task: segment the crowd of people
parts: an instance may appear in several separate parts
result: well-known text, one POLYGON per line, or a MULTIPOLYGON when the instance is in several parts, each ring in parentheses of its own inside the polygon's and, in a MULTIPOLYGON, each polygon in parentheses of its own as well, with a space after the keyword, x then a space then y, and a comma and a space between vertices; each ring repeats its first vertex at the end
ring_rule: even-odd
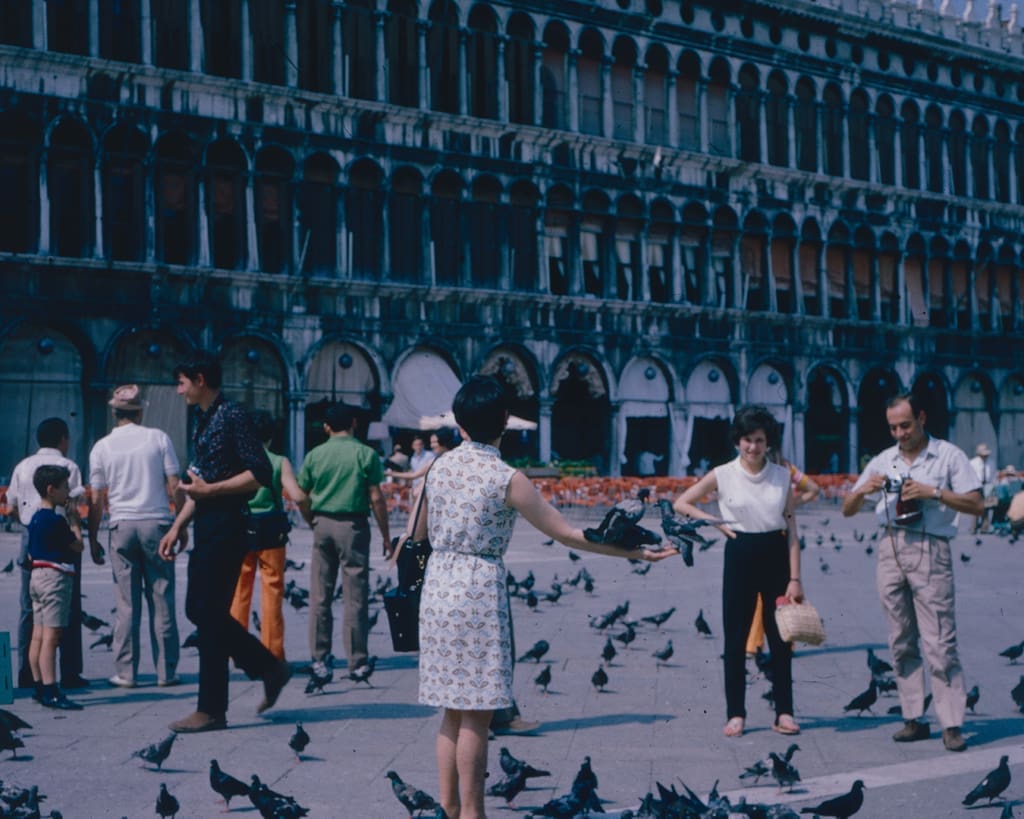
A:
MULTIPOLYGON (((334 592, 341 574, 344 654, 352 676, 366 664, 372 517, 387 561, 394 553, 382 484, 387 479, 413 482, 415 515, 403 535, 432 543, 420 605, 419 701, 443 709, 436 745, 442 805, 449 815, 482 816, 488 733, 497 718, 521 723, 512 694, 513 636, 503 560, 518 515, 550 538, 579 551, 658 562, 675 553, 674 548, 633 548, 590 540, 541 497, 526 475, 502 462, 498 446, 510 413, 504 387, 495 379, 477 375, 460 388, 452 406, 458 428, 415 439, 411 458, 396 447, 386 462, 356 437, 357 409, 335 403, 325 412, 325 442, 309 451, 297 471, 287 458, 271 451, 275 420, 265 412, 250 413, 221 394, 221 365, 212 355, 199 354, 175 368, 179 394, 194 412, 189 464, 183 471, 167 434, 142 424, 146 403, 137 385, 118 386, 110 397, 113 430, 94 444, 89 457, 88 549, 94 563, 111 562, 116 601, 111 684, 128 688, 138 685, 143 603, 147 609, 157 685, 176 686, 179 653, 174 562, 190 541, 184 611, 196 628, 200 672, 196 710, 169 726, 182 734, 227 727, 229 659, 265 689, 259 712, 272 708, 293 673, 284 653, 283 582, 288 526, 281 499, 293 501, 312 530, 309 636, 311 685, 333 679, 334 592), (257 571, 262 595, 260 639, 247 629, 257 571), (99 530, 105 516, 111 533, 109 555, 100 547, 99 530)), ((1024 519, 1024 495, 1012 466, 999 473, 987 464, 991 450, 980 444, 972 461, 956 446, 927 434, 927 414, 912 394, 890 399, 885 416, 895 444, 872 458, 842 503, 845 517, 873 502, 881 531, 876 584, 886 619, 904 725, 892 738, 901 743, 932 736, 924 716, 926 688, 932 692, 946 750, 962 751, 966 695, 957 645, 951 548, 960 514, 976 516, 982 529, 1000 486, 1010 487, 1002 514, 1010 520, 1024 519)), ((792 648, 781 636, 772 612, 777 601, 799 603, 805 599, 795 510, 818 495, 814 482, 779 457, 781 429, 769 410, 759 405, 739 408, 730 433, 738 457, 712 469, 674 501, 675 512, 716 525, 726 537, 722 586, 726 738, 745 733, 745 657, 767 638, 774 684, 775 732, 798 735, 792 676, 792 648), (717 519, 708 514, 704 499, 717 496, 717 519)), ((38 450, 15 467, 7 495, 14 515, 24 526, 20 555, 22 586, 18 636, 18 683, 49 709, 79 709, 66 693, 82 685, 80 564, 86 543, 74 501, 84 492, 80 469, 67 458, 69 430, 64 420, 50 417, 37 427, 38 450)))

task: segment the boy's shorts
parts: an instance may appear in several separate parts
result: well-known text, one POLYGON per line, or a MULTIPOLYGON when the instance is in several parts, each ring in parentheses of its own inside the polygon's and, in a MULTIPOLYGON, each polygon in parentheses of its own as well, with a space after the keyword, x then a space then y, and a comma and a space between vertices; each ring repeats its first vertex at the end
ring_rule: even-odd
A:
POLYGON ((54 628, 66 628, 70 618, 71 602, 73 583, 73 575, 50 568, 35 568, 31 573, 29 589, 32 606, 34 624, 54 628))

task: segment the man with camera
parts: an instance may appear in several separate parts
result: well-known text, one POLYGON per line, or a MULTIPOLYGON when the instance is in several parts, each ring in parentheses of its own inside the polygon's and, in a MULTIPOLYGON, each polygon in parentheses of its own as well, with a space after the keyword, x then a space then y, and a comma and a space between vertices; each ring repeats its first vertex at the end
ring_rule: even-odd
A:
POLYGON ((931 676, 931 688, 946 750, 961 751, 966 747, 961 731, 966 702, 963 675, 957 651, 953 575, 950 540, 958 531, 958 514, 979 515, 983 509, 981 487, 965 453, 951 443, 931 437, 925 432, 926 415, 915 395, 903 394, 890 399, 885 414, 895 445, 873 457, 843 502, 842 513, 846 518, 859 512, 867 496, 877 496, 876 513, 888 536, 878 546, 877 585, 889 627, 889 642, 905 725, 892 738, 898 742, 910 742, 930 738, 930 726, 923 720, 925 684, 922 650, 931 676))

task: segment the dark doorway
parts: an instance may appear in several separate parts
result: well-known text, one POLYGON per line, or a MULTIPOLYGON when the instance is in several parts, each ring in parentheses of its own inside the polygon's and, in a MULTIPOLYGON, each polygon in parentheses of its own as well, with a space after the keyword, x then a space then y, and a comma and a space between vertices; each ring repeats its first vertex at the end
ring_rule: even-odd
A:
POLYGON ((809 382, 805 432, 806 471, 810 474, 849 472, 850 467, 848 461, 848 409, 843 383, 834 371, 820 367, 812 375, 809 382))
POLYGON ((667 476, 670 457, 669 421, 667 417, 627 417, 626 422, 626 433, 625 450, 626 462, 623 466, 623 474, 629 476, 667 476))
POLYGON ((948 440, 950 419, 949 412, 949 400, 942 379, 936 375, 930 373, 926 373, 919 376, 914 382, 912 389, 912 393, 919 401, 926 414, 926 428, 929 434, 937 438, 948 440))
POLYGON ((735 458, 735 450, 729 438, 730 420, 722 418, 695 417, 694 421, 690 447, 688 453, 689 463, 688 474, 700 475, 714 467, 725 463, 735 458))
POLYGON ((587 364, 574 362, 569 365, 567 376, 558 384, 557 396, 552 409, 552 456, 561 460, 590 461, 601 474, 605 473, 607 466, 607 442, 609 438, 609 406, 606 394, 595 395, 585 369, 587 364))
POLYGON ((872 370, 864 379, 858 392, 858 432, 857 451, 859 464, 866 456, 873 456, 892 444, 886 419, 886 405, 889 399, 899 392, 899 384, 895 375, 888 370, 872 370))

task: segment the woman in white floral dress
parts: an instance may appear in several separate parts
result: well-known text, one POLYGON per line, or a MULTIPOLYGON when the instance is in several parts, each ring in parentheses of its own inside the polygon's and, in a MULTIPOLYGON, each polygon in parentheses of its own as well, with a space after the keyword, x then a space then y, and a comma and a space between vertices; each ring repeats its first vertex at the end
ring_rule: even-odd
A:
POLYGON ((494 378, 476 376, 460 389, 452 405, 465 442, 436 462, 426 479, 425 515, 421 515, 416 538, 428 535, 434 550, 428 563, 420 606, 420 703, 444 708, 436 745, 439 772, 441 805, 451 819, 474 819, 484 816, 484 781, 486 770, 488 728, 493 710, 511 705, 512 659, 505 569, 502 561, 518 512, 540 531, 570 547, 606 555, 655 561, 677 553, 674 549, 629 551, 615 546, 590 543, 539 495, 527 477, 502 462, 497 446, 509 415, 505 388, 494 378))

